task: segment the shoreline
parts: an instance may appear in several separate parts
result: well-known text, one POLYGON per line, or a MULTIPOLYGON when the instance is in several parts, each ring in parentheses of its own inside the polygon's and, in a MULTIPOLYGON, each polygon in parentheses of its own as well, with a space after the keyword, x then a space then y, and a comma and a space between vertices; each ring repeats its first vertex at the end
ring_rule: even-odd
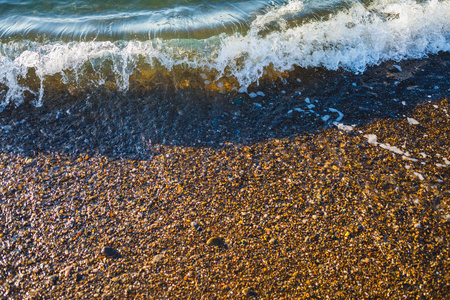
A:
POLYGON ((248 144, 274 138, 281 138, 317 132, 325 128, 332 127, 334 121, 344 114, 339 122, 348 125, 367 124, 377 119, 402 117, 424 101, 446 99, 450 93, 449 75, 450 63, 450 53, 443 53, 423 59, 398 62, 388 62, 370 68, 361 75, 343 71, 330 71, 319 68, 311 69, 297 69, 277 80, 262 80, 259 85, 248 90, 249 94, 207 91, 196 89, 179 89, 169 83, 146 92, 139 89, 124 93, 98 90, 88 94, 71 95, 67 92, 48 94, 43 107, 37 108, 28 102, 16 107, 10 107, 0 114, 0 147, 9 152, 18 152, 27 155, 46 152, 78 155, 82 153, 107 155, 113 157, 130 157, 145 159, 150 154, 146 152, 147 144, 182 146, 214 147, 219 148, 227 144, 248 144), (252 98, 248 96, 258 92, 265 94, 252 98))
POLYGON ((198 100, 186 91, 158 91, 171 97, 161 99, 148 97, 139 101, 128 94, 111 96, 112 103, 124 106, 100 105, 103 93, 89 103, 80 98, 77 103, 60 102, 53 107, 19 107, 0 114, 0 252, 0 296, 9 299, 216 299, 238 298, 261 299, 387 299, 422 298, 445 299, 450 292, 450 151, 449 53, 424 60, 382 64, 361 75, 313 70, 298 83, 296 73, 290 74, 289 84, 278 82, 249 92, 263 91, 266 96, 253 98, 243 94, 214 94, 211 98, 198 100), (341 130, 333 122, 341 116, 336 110, 343 114, 341 130), (70 114, 60 115, 67 109, 72 109, 70 114), (402 72, 391 64, 399 65, 402 72))

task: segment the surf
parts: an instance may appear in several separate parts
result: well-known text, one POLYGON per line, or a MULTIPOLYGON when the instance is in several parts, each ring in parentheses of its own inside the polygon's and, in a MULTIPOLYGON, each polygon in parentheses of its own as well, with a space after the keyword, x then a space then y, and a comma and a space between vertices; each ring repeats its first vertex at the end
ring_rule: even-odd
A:
MULTIPOLYGON (((253 7, 252 13, 244 10, 246 17, 222 26, 223 30, 215 29, 202 37, 183 36, 197 27, 189 27, 180 37, 151 35, 146 38, 123 38, 116 38, 103 34, 103 38, 91 37, 87 34, 76 36, 71 32, 66 38, 59 34, 41 33, 17 34, 1 29, 2 37, 0 44, 0 108, 11 104, 18 105, 26 99, 32 98, 36 106, 42 105, 47 91, 57 89, 67 90, 73 93, 102 86, 125 92, 137 84, 144 88, 153 86, 159 74, 176 74, 178 87, 209 89, 245 92, 250 86, 259 84, 262 78, 269 76, 275 77, 296 67, 306 68, 321 67, 332 70, 341 69, 357 73, 363 72, 369 67, 390 60, 396 61, 419 58, 450 50, 450 1, 379 0, 362 2, 319 1, 306 1, 293 0, 279 2, 251 1, 260 3, 253 7)), ((215 5, 246 5, 245 1, 213 3, 215 5)), ((133 16, 140 10, 132 10, 126 16, 133 16)), ((213 5, 196 3, 192 7, 213 5)))

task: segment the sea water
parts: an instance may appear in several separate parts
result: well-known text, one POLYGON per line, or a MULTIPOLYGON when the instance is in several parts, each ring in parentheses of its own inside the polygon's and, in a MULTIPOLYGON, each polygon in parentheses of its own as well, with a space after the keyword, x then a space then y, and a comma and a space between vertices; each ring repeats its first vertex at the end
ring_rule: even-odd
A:
POLYGON ((10 104, 20 104, 26 98, 33 98, 36 106, 41 106, 49 89, 60 89, 74 93, 103 86, 125 92, 133 85, 151 86, 158 74, 176 72, 179 86, 187 88, 195 82, 199 88, 227 89, 245 92, 249 86, 258 84, 261 79, 269 73, 282 73, 294 68, 323 67, 332 70, 343 69, 355 72, 364 72, 367 67, 389 60, 397 61, 416 58, 450 50, 450 0, 287 0, 283 1, 249 0, 164 0, 78 0, 0 0, 0 110, 10 104))

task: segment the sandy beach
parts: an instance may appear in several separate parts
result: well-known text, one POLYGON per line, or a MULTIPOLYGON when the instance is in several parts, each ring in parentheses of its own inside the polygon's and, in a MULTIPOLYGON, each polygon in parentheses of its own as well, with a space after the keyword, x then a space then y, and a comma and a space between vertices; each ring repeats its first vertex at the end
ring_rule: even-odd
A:
POLYGON ((370 68, 363 74, 317 69, 299 69, 250 89, 249 94, 174 88, 167 84, 142 94, 137 90, 122 94, 99 90, 88 95, 49 94, 41 109, 26 103, 18 107, 8 107, 0 116, 0 297, 6 299, 400 299, 445 299, 450 292, 450 152, 449 53, 442 53, 425 59, 385 63, 370 68))

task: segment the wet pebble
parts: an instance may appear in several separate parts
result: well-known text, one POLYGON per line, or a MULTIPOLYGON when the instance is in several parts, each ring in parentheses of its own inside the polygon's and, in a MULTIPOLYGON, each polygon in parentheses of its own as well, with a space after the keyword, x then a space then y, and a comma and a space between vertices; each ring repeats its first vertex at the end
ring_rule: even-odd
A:
POLYGON ((224 240, 222 238, 218 237, 213 237, 209 239, 208 238, 207 245, 214 246, 224 246, 225 244, 224 240))
POLYGON ((119 254, 117 250, 111 247, 104 247, 102 251, 102 254, 109 257, 114 257, 119 256, 119 254))

